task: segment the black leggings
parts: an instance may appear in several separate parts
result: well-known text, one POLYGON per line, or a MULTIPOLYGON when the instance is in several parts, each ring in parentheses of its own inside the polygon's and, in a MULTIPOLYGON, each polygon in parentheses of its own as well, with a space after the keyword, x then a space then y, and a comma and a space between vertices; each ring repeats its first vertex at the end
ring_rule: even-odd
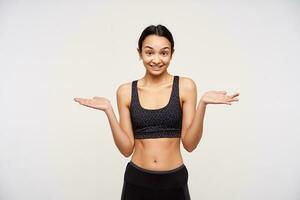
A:
POLYGON ((188 187, 188 170, 184 164, 174 169, 165 171, 154 171, 142 168, 138 166, 130 160, 127 164, 124 176, 124 180, 122 192, 121 196, 121 200, 165 200, 169 199, 176 200, 191 200, 188 187))

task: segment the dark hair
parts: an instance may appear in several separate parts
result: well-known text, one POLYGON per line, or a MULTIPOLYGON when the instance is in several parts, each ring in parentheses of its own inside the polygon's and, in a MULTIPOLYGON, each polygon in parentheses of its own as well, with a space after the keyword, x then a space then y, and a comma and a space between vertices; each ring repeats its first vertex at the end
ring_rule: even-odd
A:
POLYGON ((142 50, 142 45, 144 40, 147 36, 152 35, 162 36, 168 39, 171 44, 171 51, 173 54, 174 48, 174 42, 173 37, 170 31, 164 26, 160 24, 156 26, 155 25, 151 25, 145 28, 142 33, 140 37, 138 42, 138 46, 140 51, 142 50))

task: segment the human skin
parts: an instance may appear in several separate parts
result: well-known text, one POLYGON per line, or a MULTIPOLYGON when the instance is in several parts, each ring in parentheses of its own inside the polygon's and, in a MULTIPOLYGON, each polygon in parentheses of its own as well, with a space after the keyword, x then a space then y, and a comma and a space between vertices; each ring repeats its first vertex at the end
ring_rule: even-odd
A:
MULTIPOLYGON (((202 137, 203 131, 203 125, 206 108, 208 104, 221 104, 230 105, 238 100, 239 92, 228 96, 226 91, 208 91, 204 93, 197 104, 197 87, 195 83, 191 78, 180 76, 179 86, 180 104, 182 108, 182 130, 180 138, 163 138, 141 139, 134 139, 134 136, 131 123, 129 106, 131 101, 131 82, 124 83, 119 86, 116 93, 119 115, 119 122, 112 107, 110 100, 104 97, 95 97, 91 99, 83 98, 74 98, 74 100, 82 105, 101 110, 105 112, 109 122, 115 144, 121 153, 126 157, 132 155, 131 159, 134 163, 143 168, 153 170, 168 170, 173 169, 179 166, 183 163, 180 146, 181 141, 186 151, 191 152, 196 149, 202 137)), ((169 100, 174 76, 167 71, 174 52, 171 51, 171 45, 167 38, 155 35, 151 35, 146 37, 143 43, 142 49, 137 49, 139 57, 143 62, 145 69, 145 74, 138 82, 137 86, 138 90, 139 100, 142 107, 148 109, 158 109, 164 107, 169 100)))

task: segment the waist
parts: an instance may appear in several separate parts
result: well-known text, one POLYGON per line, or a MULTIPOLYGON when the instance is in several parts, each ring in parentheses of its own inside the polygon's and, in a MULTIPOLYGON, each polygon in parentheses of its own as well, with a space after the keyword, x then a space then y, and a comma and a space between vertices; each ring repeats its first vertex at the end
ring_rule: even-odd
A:
POLYGON ((180 150, 180 139, 171 138, 173 139, 167 138, 162 139, 157 139, 135 140, 135 146, 133 154, 131 160, 140 167, 152 170, 166 170, 178 167, 180 165, 184 162, 180 150))
POLYGON ((126 170, 124 176, 124 181, 131 184, 144 187, 155 189, 163 189, 180 187, 186 184, 187 184, 188 178, 188 171, 186 167, 183 163, 179 166, 173 169, 167 170, 158 170, 160 171, 145 169, 135 164, 135 163, 131 161, 127 163, 126 170))

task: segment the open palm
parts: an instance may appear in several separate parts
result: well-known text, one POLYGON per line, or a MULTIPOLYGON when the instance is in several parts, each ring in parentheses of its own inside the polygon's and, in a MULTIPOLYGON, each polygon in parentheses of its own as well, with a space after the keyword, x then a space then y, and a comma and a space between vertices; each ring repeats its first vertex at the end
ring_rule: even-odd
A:
POLYGON ((202 96, 201 100, 207 104, 226 104, 231 105, 231 102, 238 101, 238 98, 235 97, 239 96, 239 93, 235 93, 232 95, 225 95, 228 93, 225 91, 208 91, 202 96))
POLYGON ((102 110, 104 111, 110 107, 110 102, 107 98, 103 97, 98 97, 96 96, 91 99, 85 98, 74 98, 74 102, 75 101, 82 105, 96 109, 102 110))

